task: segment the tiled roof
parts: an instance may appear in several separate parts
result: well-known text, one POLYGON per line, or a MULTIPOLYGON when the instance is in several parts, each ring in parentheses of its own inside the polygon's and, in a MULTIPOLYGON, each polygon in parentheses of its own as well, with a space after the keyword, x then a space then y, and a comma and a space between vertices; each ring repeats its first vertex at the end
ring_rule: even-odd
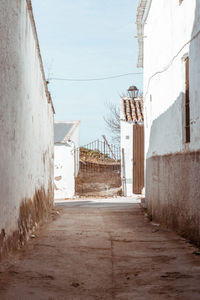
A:
POLYGON ((139 98, 121 98, 120 109, 120 119, 124 121, 143 124, 142 123, 144 122, 143 109, 143 98, 141 97, 137 97, 139 98))
POLYGON ((54 143, 67 143, 70 139, 75 130, 78 126, 80 123, 80 121, 58 121, 54 123, 54 143))

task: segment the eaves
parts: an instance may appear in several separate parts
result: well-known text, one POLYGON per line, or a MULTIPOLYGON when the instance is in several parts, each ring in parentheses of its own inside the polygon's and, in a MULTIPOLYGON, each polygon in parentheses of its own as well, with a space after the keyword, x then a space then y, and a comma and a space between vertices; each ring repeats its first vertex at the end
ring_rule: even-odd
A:
POLYGON ((143 67, 143 59, 144 53, 143 55, 144 47, 144 26, 146 22, 146 20, 148 16, 152 1, 153 0, 140 0, 139 4, 138 5, 136 17, 137 30, 138 46, 138 55, 137 66, 138 68, 143 67))
POLYGON ((38 36, 37 33, 35 21, 33 13, 32 4, 31 0, 26 0, 27 6, 28 11, 32 28, 33 32, 33 35, 35 40, 38 57, 39 61, 40 67, 41 72, 44 85, 46 96, 48 102, 51 106, 53 114, 55 114, 55 111, 53 103, 50 92, 49 93, 47 82, 45 76, 44 68, 42 58, 40 49, 38 36))

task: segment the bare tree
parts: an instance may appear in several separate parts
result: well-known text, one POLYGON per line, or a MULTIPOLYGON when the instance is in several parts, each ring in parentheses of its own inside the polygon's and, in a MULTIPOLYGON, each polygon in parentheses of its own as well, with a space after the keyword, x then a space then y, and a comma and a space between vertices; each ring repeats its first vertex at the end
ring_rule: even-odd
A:
MULTIPOLYGON (((109 102, 105 104, 108 112, 106 116, 103 117, 104 120, 107 128, 110 131, 111 135, 112 141, 118 144, 120 143, 120 107, 115 104, 111 102, 109 102)), ((120 96, 120 98, 124 98, 128 97, 129 98, 131 97, 128 91, 123 93, 120 96)), ((138 97, 143 97, 143 92, 138 90, 138 97)))
POLYGON ((108 112, 106 116, 103 117, 104 120, 107 128, 110 132, 111 133, 112 141, 116 143, 120 143, 120 108, 115 104, 110 102, 105 104, 108 112))

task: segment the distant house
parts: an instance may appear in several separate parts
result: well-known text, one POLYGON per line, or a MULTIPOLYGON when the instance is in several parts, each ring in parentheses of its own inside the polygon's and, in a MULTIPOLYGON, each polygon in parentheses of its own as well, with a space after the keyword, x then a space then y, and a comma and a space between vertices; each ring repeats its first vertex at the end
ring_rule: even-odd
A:
POLYGON ((125 196, 130 196, 134 194, 141 194, 142 190, 144 186, 144 129, 143 122, 144 124, 143 111, 143 101, 142 97, 134 98, 125 97, 120 99, 120 116, 121 138, 121 154, 122 152, 121 160, 122 164, 121 171, 122 182, 123 192, 125 196))
POLYGON ((140 0, 137 13, 138 39, 139 48, 138 57, 138 67, 144 67, 144 82, 145 134, 146 180, 146 202, 149 210, 155 220, 173 228, 186 236, 191 240, 200 243, 200 135, 200 20, 200 0, 140 0))
POLYGON ((55 155, 54 160, 54 193, 55 199, 73 198, 75 194, 75 179, 78 174, 79 168, 79 152, 74 150, 79 147, 79 127, 80 121, 63 121, 59 122, 55 122, 54 127, 54 151, 55 155))

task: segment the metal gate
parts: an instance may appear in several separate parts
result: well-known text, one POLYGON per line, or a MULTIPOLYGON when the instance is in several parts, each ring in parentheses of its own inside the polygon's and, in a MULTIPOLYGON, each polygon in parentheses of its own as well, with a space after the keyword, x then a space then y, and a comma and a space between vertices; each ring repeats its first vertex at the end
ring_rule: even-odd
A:
POLYGON ((133 193, 136 194, 141 194, 142 190, 144 186, 144 127, 145 126, 136 124, 137 125, 133 125, 133 193))
POLYGON ((120 155, 121 157, 120 148, 120 147, 112 144, 108 144, 107 140, 101 141, 98 139, 88 144, 76 149, 77 154, 80 158, 80 169, 87 172, 90 171, 104 172, 109 171, 115 171, 120 172, 121 166, 120 155))

